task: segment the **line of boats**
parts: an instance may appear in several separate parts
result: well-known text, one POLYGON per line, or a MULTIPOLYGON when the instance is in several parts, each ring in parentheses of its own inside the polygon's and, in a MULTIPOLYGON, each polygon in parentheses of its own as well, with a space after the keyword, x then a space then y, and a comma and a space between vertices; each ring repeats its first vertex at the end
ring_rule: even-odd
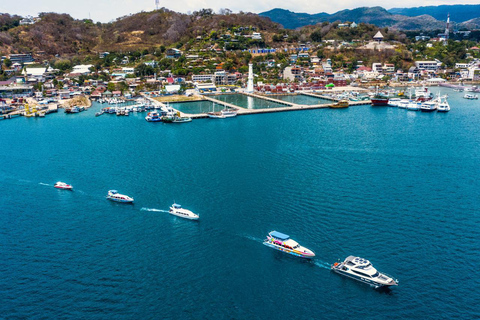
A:
MULTIPOLYGON (((183 218, 191 220, 199 220, 199 215, 194 213, 191 211, 182 207, 180 204, 175 203, 170 207, 169 212, 171 214, 183 218)), ((110 200, 110 201, 122 203, 133 204, 134 198, 127 195, 121 194, 116 190, 109 190, 107 194, 106 199, 110 200)), ((73 191, 73 186, 63 182, 59 181, 53 186, 58 189, 69 190, 73 191)))
MULTIPOLYGON (((388 275, 375 269, 369 260, 355 256, 348 256, 343 262, 339 261, 331 265, 331 270, 336 273, 341 275, 361 282, 367 284, 376 288, 396 286, 398 285, 399 281, 391 276, 388 275)), ((315 255, 313 251, 302 246, 288 235, 277 231, 271 231, 267 236, 263 243, 265 245, 269 247, 288 254, 302 258, 311 259, 315 257, 315 255)))
MULTIPOLYGON (((336 262, 331 266, 331 270, 339 274, 370 285, 376 288, 394 286, 398 285, 398 280, 386 274, 377 271, 368 260, 359 257, 349 256, 342 262, 336 262)), ((315 257, 315 253, 311 250, 301 245, 296 241, 291 239, 289 235, 276 231, 271 231, 263 242, 264 245, 287 254, 302 258, 311 259, 315 257)), ((190 220, 199 220, 199 215, 189 210, 184 208, 179 204, 174 202, 169 209, 169 213, 178 217, 190 220)), ((131 204, 134 202, 134 198, 127 195, 121 194, 116 190, 109 190, 105 199, 115 202, 131 204)), ((63 182, 59 181, 53 187, 65 190, 73 190, 73 186, 63 182)))

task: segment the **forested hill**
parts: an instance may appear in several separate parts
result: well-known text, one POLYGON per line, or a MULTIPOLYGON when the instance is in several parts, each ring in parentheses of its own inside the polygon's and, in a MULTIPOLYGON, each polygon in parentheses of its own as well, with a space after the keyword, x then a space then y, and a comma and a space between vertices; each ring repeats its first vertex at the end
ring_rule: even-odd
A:
POLYGON ((422 15, 430 15, 436 19, 445 21, 447 19, 447 15, 450 14, 450 19, 458 23, 464 22, 476 18, 480 18, 480 4, 472 5, 457 5, 448 5, 430 6, 426 6, 410 8, 393 8, 388 10, 389 13, 403 15, 412 17, 422 15))
POLYGON ((88 19, 76 20, 67 14, 47 13, 40 14, 41 20, 32 25, 19 26, 11 25, 11 18, 3 26, 0 18, 0 52, 4 54, 19 52, 44 51, 47 55, 64 54, 79 54, 91 52, 134 50, 163 45, 167 46, 177 43, 181 46, 199 36, 203 37, 215 30, 241 26, 252 27, 259 31, 274 32, 282 27, 267 18, 251 13, 245 13, 233 14, 227 11, 222 14, 216 14, 210 9, 203 9, 188 15, 164 9, 139 13, 119 18, 115 21, 107 24, 95 23, 88 19))

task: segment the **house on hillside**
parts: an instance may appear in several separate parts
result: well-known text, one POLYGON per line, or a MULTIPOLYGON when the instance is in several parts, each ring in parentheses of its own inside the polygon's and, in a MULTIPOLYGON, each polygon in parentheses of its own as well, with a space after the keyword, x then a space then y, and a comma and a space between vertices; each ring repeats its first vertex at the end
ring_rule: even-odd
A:
POLYGON ((182 55, 182 51, 178 49, 174 48, 170 48, 166 50, 166 57, 168 58, 172 58, 176 59, 181 57, 182 55))

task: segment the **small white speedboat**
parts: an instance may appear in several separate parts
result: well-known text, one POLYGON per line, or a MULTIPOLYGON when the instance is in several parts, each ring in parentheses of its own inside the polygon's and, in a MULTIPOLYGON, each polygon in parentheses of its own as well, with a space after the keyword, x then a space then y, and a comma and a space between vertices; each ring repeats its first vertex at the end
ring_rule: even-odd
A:
POLYGON ((53 186, 58 189, 73 190, 73 186, 70 185, 66 183, 62 182, 58 181, 60 182, 58 182, 53 186))
POLYGON ((133 203, 134 201, 134 199, 133 198, 126 195, 119 194, 117 190, 109 190, 106 198, 109 200, 117 202, 128 203, 133 203))
POLYGON ((199 219, 199 215, 196 214, 189 210, 182 208, 180 204, 178 204, 174 203, 170 208, 169 213, 173 215, 175 215, 182 218, 193 220, 197 220, 199 219))

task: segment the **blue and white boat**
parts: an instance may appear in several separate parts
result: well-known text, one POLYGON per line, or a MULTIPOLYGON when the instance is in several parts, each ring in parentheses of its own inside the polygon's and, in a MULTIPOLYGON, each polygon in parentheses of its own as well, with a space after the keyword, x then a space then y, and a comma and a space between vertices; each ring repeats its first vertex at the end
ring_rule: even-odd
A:
POLYGON ((388 274, 378 272, 372 265, 369 260, 362 258, 353 256, 349 256, 342 262, 336 262, 331 266, 331 270, 339 274, 370 285, 376 288, 394 286, 398 285, 398 281, 392 277, 387 275, 388 274))
POLYGON ((117 202, 128 203, 133 203, 134 201, 134 199, 133 198, 126 195, 119 194, 117 190, 109 190, 106 198, 109 200, 117 202))
POLYGON ((181 208, 183 207, 179 204, 175 203, 170 207, 169 213, 173 215, 175 215, 182 218, 193 220, 198 220, 200 216, 187 209, 181 208))
POLYGON ((310 259, 316 256, 315 255, 314 252, 298 244, 297 242, 290 238, 290 236, 276 231, 271 231, 268 235, 266 240, 262 243, 267 246, 286 253, 296 256, 310 259))

